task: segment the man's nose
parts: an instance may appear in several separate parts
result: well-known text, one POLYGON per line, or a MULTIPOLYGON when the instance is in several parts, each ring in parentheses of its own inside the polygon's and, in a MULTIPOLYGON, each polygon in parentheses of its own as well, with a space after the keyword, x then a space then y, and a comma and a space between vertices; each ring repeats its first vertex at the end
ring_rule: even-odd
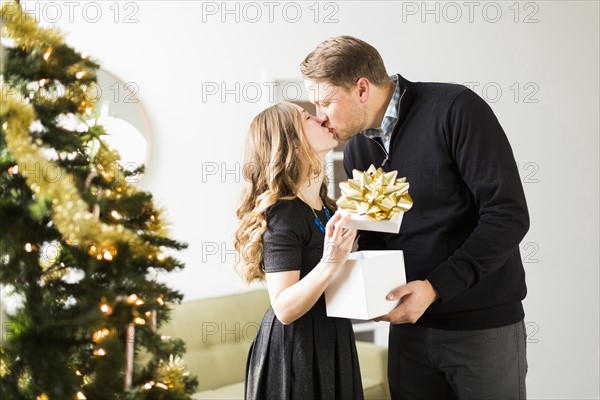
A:
POLYGON ((316 117, 317 121, 322 125, 328 120, 327 116, 323 113, 322 113, 320 109, 317 108, 316 117))

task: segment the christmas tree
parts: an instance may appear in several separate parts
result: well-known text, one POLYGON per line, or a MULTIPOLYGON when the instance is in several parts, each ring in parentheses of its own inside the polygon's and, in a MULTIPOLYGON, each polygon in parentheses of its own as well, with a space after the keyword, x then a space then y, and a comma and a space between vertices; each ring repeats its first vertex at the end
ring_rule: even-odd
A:
POLYGON ((119 154, 104 143, 105 127, 90 122, 98 109, 87 94, 95 83, 98 64, 67 45, 58 30, 39 27, 35 19, 22 11, 18 2, 5 2, 1 9, 3 58, 0 121, 0 284, 8 289, 21 303, 5 322, 0 343, 0 399, 186 399, 195 389, 198 381, 186 371, 182 358, 185 348, 183 341, 159 336, 160 323, 169 320, 169 306, 180 301, 183 295, 156 281, 156 273, 183 268, 183 264, 168 253, 187 246, 169 237, 161 213, 154 205, 151 195, 131 185, 127 179, 143 172, 143 167, 128 172, 119 165, 119 154))

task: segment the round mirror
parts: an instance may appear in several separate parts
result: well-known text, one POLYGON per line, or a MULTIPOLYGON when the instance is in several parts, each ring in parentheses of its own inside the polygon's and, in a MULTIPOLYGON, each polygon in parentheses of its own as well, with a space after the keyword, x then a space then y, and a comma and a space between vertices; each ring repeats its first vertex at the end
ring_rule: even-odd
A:
MULTIPOLYGON (((134 170, 142 164, 146 165, 149 159, 151 146, 151 134, 149 121, 146 113, 137 95, 139 87, 136 83, 123 81, 113 74, 101 68, 97 72, 97 80, 98 84, 90 94, 90 100, 94 100, 95 106, 93 114, 95 118, 88 122, 92 124, 97 117, 98 123, 103 125, 107 133, 102 138, 108 145, 118 151, 121 157, 121 166, 127 170, 134 170)), ((137 183, 137 180, 129 182, 137 183)))

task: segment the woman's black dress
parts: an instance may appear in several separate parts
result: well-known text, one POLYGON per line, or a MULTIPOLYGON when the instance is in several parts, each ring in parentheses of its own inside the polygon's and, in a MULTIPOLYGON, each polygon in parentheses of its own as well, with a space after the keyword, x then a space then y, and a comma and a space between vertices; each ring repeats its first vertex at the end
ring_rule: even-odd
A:
MULTIPOLYGON (((295 399, 301 400, 320 399, 363 399, 362 385, 353 329, 348 319, 327 317, 323 294, 314 306, 303 316, 289 325, 283 325, 276 317, 271 307, 266 312, 250 350, 247 363, 245 393, 246 399, 263 400, 274 400, 295 399)), ((294 270, 300 270, 300 278, 308 274, 322 258, 324 235, 314 223, 314 215, 307 204, 297 198, 293 200, 282 200, 272 207, 267 216, 267 229, 263 237, 264 264, 266 273, 294 270)), ((315 210, 324 225, 326 221, 324 212, 315 210)))

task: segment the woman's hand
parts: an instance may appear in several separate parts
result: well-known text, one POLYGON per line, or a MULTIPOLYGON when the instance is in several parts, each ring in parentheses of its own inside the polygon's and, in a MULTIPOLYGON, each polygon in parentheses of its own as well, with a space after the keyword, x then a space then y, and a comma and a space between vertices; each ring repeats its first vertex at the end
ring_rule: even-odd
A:
POLYGON ((332 266, 335 270, 347 260, 357 233, 356 229, 345 228, 343 227, 350 218, 350 214, 335 213, 333 217, 327 222, 325 231, 324 248, 322 262, 332 266))

